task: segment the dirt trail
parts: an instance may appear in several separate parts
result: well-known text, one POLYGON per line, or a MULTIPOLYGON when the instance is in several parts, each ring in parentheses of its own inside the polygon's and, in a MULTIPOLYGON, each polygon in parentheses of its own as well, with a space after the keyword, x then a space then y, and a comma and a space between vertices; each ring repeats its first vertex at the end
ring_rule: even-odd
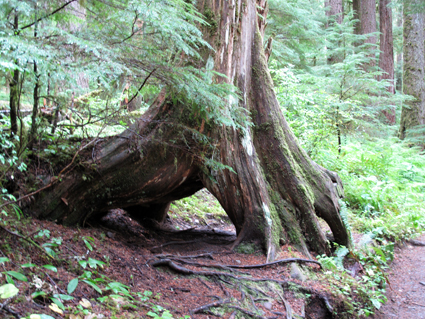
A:
MULTIPOLYGON (((425 246, 413 246, 409 244, 405 247, 395 251, 395 259, 391 266, 391 270, 389 274, 389 278, 391 286, 387 293, 388 301, 375 316, 375 319, 388 319, 392 318, 403 319, 425 319, 425 246)), ((425 242, 425 234, 416 240, 425 242)))

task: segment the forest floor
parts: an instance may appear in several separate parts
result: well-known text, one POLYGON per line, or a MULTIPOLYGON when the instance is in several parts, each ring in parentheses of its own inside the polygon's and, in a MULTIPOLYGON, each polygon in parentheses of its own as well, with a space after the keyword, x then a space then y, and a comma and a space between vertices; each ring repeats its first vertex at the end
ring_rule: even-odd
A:
MULTIPOLYGON (((416 246, 408 244, 401 248, 396 248, 394 261, 390 266, 391 268, 388 277, 390 285, 387 291, 388 302, 375 314, 375 319, 389 319, 393 318, 402 319, 425 319, 425 246, 416 246)), ((417 239, 421 242, 425 242, 425 234, 417 239)))
MULTIPOLYGON (((243 245, 232 251, 232 243, 236 239, 233 226, 225 217, 216 218, 210 213, 202 220, 195 216, 175 217, 170 220, 168 229, 154 230, 145 228, 134 221, 122 210, 112 210, 103 220, 91 221, 81 228, 65 227, 52 222, 33 219, 22 219, 14 224, 10 220, 9 229, 27 234, 39 244, 52 249, 58 255, 53 260, 25 240, 0 229, 0 258, 9 258, 7 262, 0 262, 0 286, 4 284, 8 273, 13 278, 20 292, 16 297, 7 300, 0 304, 0 318, 29 318, 30 314, 45 314, 55 318, 78 319, 111 318, 245 318, 286 318, 290 314, 295 318, 319 319, 334 318, 352 318, 344 305, 343 296, 334 294, 336 283, 328 271, 323 271, 316 263, 282 263, 246 269, 236 267, 265 264, 266 259, 263 251, 254 249, 252 245, 243 245), (75 290, 70 289, 69 282, 77 277, 79 282, 75 290), (18 280, 14 271, 24 275, 28 281, 18 280), (52 297, 62 305, 62 310, 52 305, 52 297), (331 315, 330 310, 338 315, 331 315)), ((390 279, 392 289, 389 293, 389 302, 378 318, 424 318, 425 287, 418 282, 425 281, 424 247, 403 249, 394 262, 394 274, 411 270, 404 279, 390 279), (398 315, 410 310, 410 316, 398 315), (410 261, 421 256, 421 260, 410 261)), ((277 259, 304 258, 294 247, 284 245, 277 259)))

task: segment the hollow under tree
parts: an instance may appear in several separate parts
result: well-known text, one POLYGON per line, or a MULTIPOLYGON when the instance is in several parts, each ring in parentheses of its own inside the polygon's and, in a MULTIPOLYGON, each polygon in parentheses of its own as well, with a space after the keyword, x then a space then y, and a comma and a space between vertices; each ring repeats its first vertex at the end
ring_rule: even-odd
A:
POLYGON ((236 245, 243 241, 259 241, 266 250, 268 260, 273 260, 282 242, 289 242, 297 246, 304 254, 309 255, 309 249, 321 253, 328 252, 328 244, 317 218, 322 217, 331 228, 336 242, 342 245, 349 245, 350 237, 339 212, 339 196, 343 189, 338 175, 325 169, 313 162, 301 148, 283 116, 277 101, 264 53, 262 35, 264 31, 267 6, 265 1, 239 0, 235 2, 217 0, 201 2, 199 6, 201 12, 208 10, 212 28, 205 36, 214 49, 204 54, 214 60, 214 70, 228 76, 220 79, 238 87, 241 97, 239 101, 229 99, 229 107, 239 106, 249 111, 252 123, 242 130, 217 124, 202 118, 189 106, 168 97, 167 92, 162 90, 156 101, 134 126, 121 134, 86 148, 81 154, 81 164, 52 188, 41 193, 30 209, 38 217, 51 219, 66 224, 82 223, 88 218, 104 214, 110 209, 119 207, 127 211, 137 220, 150 218, 163 223, 171 202, 190 195, 205 187, 217 198, 235 226, 237 233, 236 245), (217 169, 207 163, 205 158, 212 158, 228 168, 217 169), (202 139, 196 138, 200 134, 207 135, 214 145, 213 151, 202 139))

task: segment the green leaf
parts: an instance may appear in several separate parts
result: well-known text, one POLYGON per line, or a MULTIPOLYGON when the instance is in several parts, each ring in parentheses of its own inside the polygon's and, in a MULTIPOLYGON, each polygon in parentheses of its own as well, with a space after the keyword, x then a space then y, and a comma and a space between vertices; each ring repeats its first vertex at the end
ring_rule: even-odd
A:
POLYGON ((78 278, 73 278, 75 279, 72 279, 69 283, 67 287, 67 292, 70 294, 74 292, 78 285, 78 278))
POLYGON ((18 280, 26 282, 28 281, 26 277, 22 274, 18 272, 14 271, 9 271, 5 272, 5 273, 17 279, 18 280))
POLYGON ((51 265, 43 265, 43 267, 54 272, 57 272, 57 268, 51 265))
POLYGON ((46 296, 47 294, 43 291, 37 291, 33 293, 32 292, 31 296, 34 300, 35 299, 40 296, 46 296))
POLYGON ((10 258, 5 257, 0 257, 0 263, 3 263, 11 261, 8 259, 10 258))
POLYGON ((21 265, 22 268, 27 268, 36 267, 36 265, 31 263, 29 263, 21 265))
POLYGON ((19 290, 15 285, 11 284, 6 284, 1 286, 0 287, 0 298, 5 299, 10 298, 18 294, 19 290))
POLYGON ((72 300, 75 298, 73 297, 68 295, 62 294, 54 294, 53 297, 66 301, 72 300))
POLYGON ((93 288, 100 294, 102 294, 102 292, 101 288, 91 281, 87 280, 83 280, 83 282, 87 284, 93 288))
POLYGON ((380 309, 381 306, 381 302, 377 299, 371 299, 372 304, 374 305, 376 309, 380 309))
POLYGON ((49 298, 54 302, 52 303, 55 303, 60 309, 65 310, 65 306, 63 304, 59 299, 53 297, 49 298))

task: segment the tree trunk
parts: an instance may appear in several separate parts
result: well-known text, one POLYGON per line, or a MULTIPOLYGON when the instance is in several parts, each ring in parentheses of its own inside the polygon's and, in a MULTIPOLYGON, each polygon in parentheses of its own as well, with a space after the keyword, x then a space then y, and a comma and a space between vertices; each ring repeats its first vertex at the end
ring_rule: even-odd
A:
MULTIPOLYGON (((393 46, 392 23, 392 10, 389 6, 391 0, 379 0, 380 29, 380 50, 379 67, 385 72, 380 76, 380 80, 384 79, 389 80, 390 84, 388 91, 393 94, 395 94, 394 79, 394 53, 393 46)), ((390 110, 386 110, 383 112, 389 124, 394 125, 395 123, 395 108, 390 110)))
MULTIPOLYGON (((29 149, 33 149, 33 145, 36 137, 37 126, 36 124, 38 111, 39 97, 39 81, 40 73, 39 75, 38 70, 37 61, 35 60, 33 61, 34 65, 34 72, 35 82, 33 92, 33 105, 32 118, 30 134, 28 139, 29 141, 28 147, 29 149)), ((34 38, 37 38, 37 29, 38 25, 37 22, 34 26, 34 38)), ((37 19, 37 15, 35 18, 37 19)))
MULTIPOLYGON (((340 24, 342 24, 343 18, 343 5, 342 0, 326 0, 325 3, 325 7, 327 8, 326 15, 328 19, 327 27, 331 26, 335 23, 340 24)), ((331 54, 328 58, 328 63, 331 64, 338 62, 342 62, 344 58, 341 54, 331 54)), ((341 41, 335 41, 335 43, 329 45, 331 46, 331 50, 333 45, 335 48, 339 48, 341 45, 341 41)))
MULTIPOLYGON (((371 33, 377 33, 376 20, 376 4, 375 0, 360 0, 360 34, 364 35, 371 33)), ((366 44, 377 45, 377 39, 376 35, 371 35, 363 42, 366 44)), ((370 52, 370 56, 373 57, 375 56, 376 48, 375 46, 371 46, 369 50, 370 52)), ((371 67, 375 65, 374 59, 367 64, 371 67)))
POLYGON ((81 152, 79 166, 48 191, 42 193, 31 208, 36 216, 56 220, 65 224, 83 223, 86 219, 104 213, 110 209, 119 207, 125 209, 137 220, 151 218, 160 223, 164 221, 171 201, 188 196, 205 187, 217 198, 235 226, 238 236, 235 245, 243 241, 260 242, 270 261, 274 258, 282 242, 295 244, 304 254, 309 255, 309 248, 321 254, 329 251, 328 245, 316 216, 323 218, 329 225, 337 242, 342 245, 350 245, 350 237, 339 213, 339 195, 342 191, 341 182, 338 176, 314 163, 301 148, 283 116, 277 101, 264 53, 262 35, 264 31, 267 12, 265 1, 237 1, 233 4, 219 0, 199 3, 201 12, 209 11, 217 23, 217 29, 212 32, 206 32, 206 38, 215 50, 208 51, 209 58, 214 60, 214 70, 228 76, 220 80, 235 84, 239 89, 242 98, 238 101, 229 99, 228 108, 240 106, 251 113, 252 125, 240 130, 216 124, 195 116, 192 108, 168 98, 163 90, 156 101, 134 126, 118 136, 112 137, 101 143, 94 143, 81 152), (209 157, 233 169, 223 168, 207 163, 209 157), (202 134, 209 137, 212 143, 206 144, 202 134))
MULTIPOLYGON (((400 122, 399 137, 403 140, 406 136, 406 131, 416 126, 425 124, 425 95, 424 72, 425 63, 424 54, 424 14, 420 13, 412 13, 409 3, 405 2, 403 8, 404 15, 403 24, 403 88, 403 93, 413 96, 415 100, 406 102, 407 106, 402 108, 402 112, 400 122)), ((420 5, 420 0, 415 0, 410 3, 420 5)))
POLYGON ((342 0, 326 0, 325 2, 325 6, 327 9, 326 14, 328 18, 333 17, 335 22, 339 24, 342 24, 343 18, 343 5, 342 0))
MULTIPOLYGON (((20 73, 19 69, 15 69, 13 72, 12 82, 11 80, 10 85, 9 103, 10 111, 11 134, 16 136, 18 130, 17 119, 17 114, 19 107, 20 84, 19 79, 20 81, 20 73)), ((14 23, 13 28, 14 26, 15 33, 18 32, 19 22, 18 13, 15 13, 14 19, 14 23)))
POLYGON ((353 0, 352 3, 352 7, 354 12, 353 17, 356 21, 357 20, 359 21, 355 23, 354 28, 354 33, 357 34, 363 34, 361 33, 360 16, 360 4, 361 0, 353 0))

